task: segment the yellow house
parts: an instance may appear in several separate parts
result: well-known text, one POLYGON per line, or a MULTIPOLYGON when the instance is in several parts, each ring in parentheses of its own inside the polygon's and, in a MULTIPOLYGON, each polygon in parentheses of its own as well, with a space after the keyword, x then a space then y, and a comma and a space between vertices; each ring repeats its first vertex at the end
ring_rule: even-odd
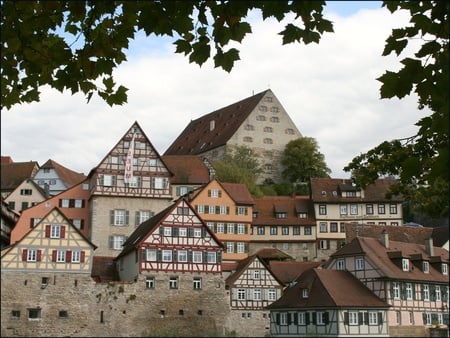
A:
POLYGON ((92 267, 92 261, 93 253, 96 248, 64 215, 56 206, 34 227, 17 242, 13 245, 4 249, 1 256, 1 268, 3 272, 8 271, 47 272, 81 273, 90 274, 92 267))

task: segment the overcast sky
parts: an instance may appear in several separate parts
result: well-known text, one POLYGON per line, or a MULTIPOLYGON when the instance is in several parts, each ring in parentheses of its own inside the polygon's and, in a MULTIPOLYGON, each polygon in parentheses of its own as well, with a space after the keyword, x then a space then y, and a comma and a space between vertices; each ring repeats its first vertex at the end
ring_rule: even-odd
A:
POLYGON ((136 120, 161 156, 191 120, 270 88, 275 94, 302 134, 316 139, 334 178, 346 178, 351 175, 342 170, 354 157, 376 146, 385 140, 409 137, 417 132, 416 122, 427 113, 417 110, 417 98, 413 96, 403 99, 380 100, 379 95, 380 83, 375 79, 387 71, 400 69, 399 59, 394 56, 381 57, 385 42, 392 29, 405 26, 409 19, 407 15, 392 15, 388 10, 380 8, 380 2, 331 2, 326 11, 326 18, 334 22, 334 32, 324 35, 319 44, 307 45, 294 44, 282 46, 282 38, 277 33, 285 26, 273 20, 262 21, 260 14, 252 15, 252 32, 238 47, 241 58, 230 73, 214 68, 213 62, 209 61, 201 67, 189 63, 188 58, 176 53, 170 39, 146 38, 142 35, 130 45, 127 61, 114 72, 116 82, 129 88, 127 104, 112 108, 95 96, 88 105, 83 94, 62 94, 55 90, 43 88, 40 102, 17 106, 1 112, 1 156, 11 156, 15 162, 35 160, 42 166, 49 158, 77 172, 89 173, 115 145, 136 120))

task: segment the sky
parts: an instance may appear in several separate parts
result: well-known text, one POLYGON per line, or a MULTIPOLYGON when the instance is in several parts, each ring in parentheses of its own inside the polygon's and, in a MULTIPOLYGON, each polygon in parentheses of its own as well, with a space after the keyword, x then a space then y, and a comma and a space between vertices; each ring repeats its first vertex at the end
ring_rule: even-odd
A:
MULTIPOLYGON (((408 24, 409 18, 406 13, 392 14, 377 1, 331 1, 325 8, 325 17, 334 23, 334 33, 326 33, 318 44, 297 44, 282 45, 282 39, 278 32, 282 31, 285 23, 269 20, 264 21, 257 12, 250 16, 253 33, 246 36, 241 44, 232 45, 240 50, 240 59, 230 73, 218 68, 210 60, 201 66, 190 64, 188 58, 174 52, 173 40, 153 37, 147 38, 141 33, 131 44, 127 55, 128 61, 119 66, 113 74, 116 82, 129 88, 127 105, 111 107, 95 95, 88 104, 83 94, 61 93, 48 87, 43 88, 40 102, 19 105, 1 112, 1 156, 11 156, 15 162, 36 161, 42 166, 49 158, 75 171, 86 174, 100 163, 136 120, 161 156, 191 120, 268 89, 272 90, 302 134, 315 139, 333 178, 348 178, 351 174, 342 170, 355 157, 375 147, 383 141, 409 137, 417 132, 416 122, 429 113, 417 110, 417 96, 408 96, 403 99, 380 99, 379 90, 381 83, 377 80, 386 70, 395 71, 400 68, 399 58, 394 55, 382 57, 386 39, 393 28, 399 28, 408 24)), ((414 52, 414 45, 405 52, 414 52)))

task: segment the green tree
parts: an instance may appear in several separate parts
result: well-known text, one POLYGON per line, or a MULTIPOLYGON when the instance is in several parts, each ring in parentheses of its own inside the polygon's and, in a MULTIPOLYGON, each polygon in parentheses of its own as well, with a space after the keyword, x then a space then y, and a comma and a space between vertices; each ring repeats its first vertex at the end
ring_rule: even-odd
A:
POLYGON ((259 175, 261 171, 258 160, 258 156, 251 148, 244 146, 235 146, 233 147, 228 147, 226 152, 222 160, 213 162, 213 166, 216 172, 216 176, 220 181, 234 183, 244 183, 252 194, 252 195, 257 196, 262 195, 256 183, 259 175))
POLYGON ((319 147, 315 139, 310 137, 302 137, 291 141, 286 145, 281 163, 284 167, 283 172, 283 176, 287 178, 288 181, 292 183, 307 182, 312 177, 329 177, 331 171, 326 165, 323 154, 319 152, 319 147))
POLYGON ((449 65, 448 43, 449 39, 449 1, 385 1, 383 5, 393 12, 400 10, 409 11, 411 17, 409 26, 393 30, 386 43, 383 55, 388 55, 394 52, 399 56, 411 40, 422 41, 420 48, 412 57, 406 57, 401 60, 402 67, 396 72, 388 71, 377 79, 382 83, 380 91, 381 98, 402 98, 413 93, 418 96, 418 109, 429 108, 431 114, 420 119, 416 124, 419 128, 417 134, 409 138, 386 141, 365 153, 355 157, 344 169, 351 172, 356 183, 363 187, 367 186, 380 176, 393 175, 398 178, 398 183, 393 186, 389 194, 403 194, 406 200, 410 201, 413 210, 424 212, 433 217, 448 217, 449 194, 449 65))
POLYGON ((144 31, 147 36, 167 36, 173 38, 177 53, 188 55, 189 61, 201 65, 210 58, 214 59, 215 67, 220 67, 229 72, 239 57, 239 50, 227 47, 231 41, 240 42, 251 30, 251 25, 245 20, 250 10, 260 10, 263 20, 273 16, 279 21, 294 13, 293 17, 281 33, 283 44, 295 42, 318 43, 323 32, 333 32, 332 23, 321 16, 325 1, 193 1, 189 0, 175 1, 10 1, 1 1, 1 32, 2 36, 1 65, 1 107, 9 108, 18 103, 39 101, 41 87, 47 85, 60 91, 69 90, 73 93, 82 92, 89 101, 95 92, 110 105, 122 104, 127 101, 127 89, 115 83, 112 73, 115 68, 126 60, 125 52, 138 31, 144 31))

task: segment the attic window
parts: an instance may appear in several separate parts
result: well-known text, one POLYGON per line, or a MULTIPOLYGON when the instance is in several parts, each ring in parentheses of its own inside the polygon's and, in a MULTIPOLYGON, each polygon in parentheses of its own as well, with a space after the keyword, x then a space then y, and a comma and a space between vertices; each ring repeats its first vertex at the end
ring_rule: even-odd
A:
POLYGON ((429 263, 428 261, 424 261, 422 262, 423 272, 425 273, 429 273, 429 263))
POLYGON ((302 298, 309 298, 309 289, 305 288, 302 288, 302 298))
POLYGON ((405 271, 409 271, 409 259, 405 258, 403 258, 402 261, 402 270, 405 271))
POLYGON ((215 128, 215 120, 211 120, 210 123, 210 131, 213 131, 215 128))
POLYGON ((322 191, 321 194, 322 196, 326 196, 326 191, 322 191))
POLYGON ((446 263, 442 263, 441 268, 442 274, 444 275, 448 275, 448 265, 446 263))
POLYGON ((337 191, 333 191, 332 194, 333 196, 337 196, 337 191))

